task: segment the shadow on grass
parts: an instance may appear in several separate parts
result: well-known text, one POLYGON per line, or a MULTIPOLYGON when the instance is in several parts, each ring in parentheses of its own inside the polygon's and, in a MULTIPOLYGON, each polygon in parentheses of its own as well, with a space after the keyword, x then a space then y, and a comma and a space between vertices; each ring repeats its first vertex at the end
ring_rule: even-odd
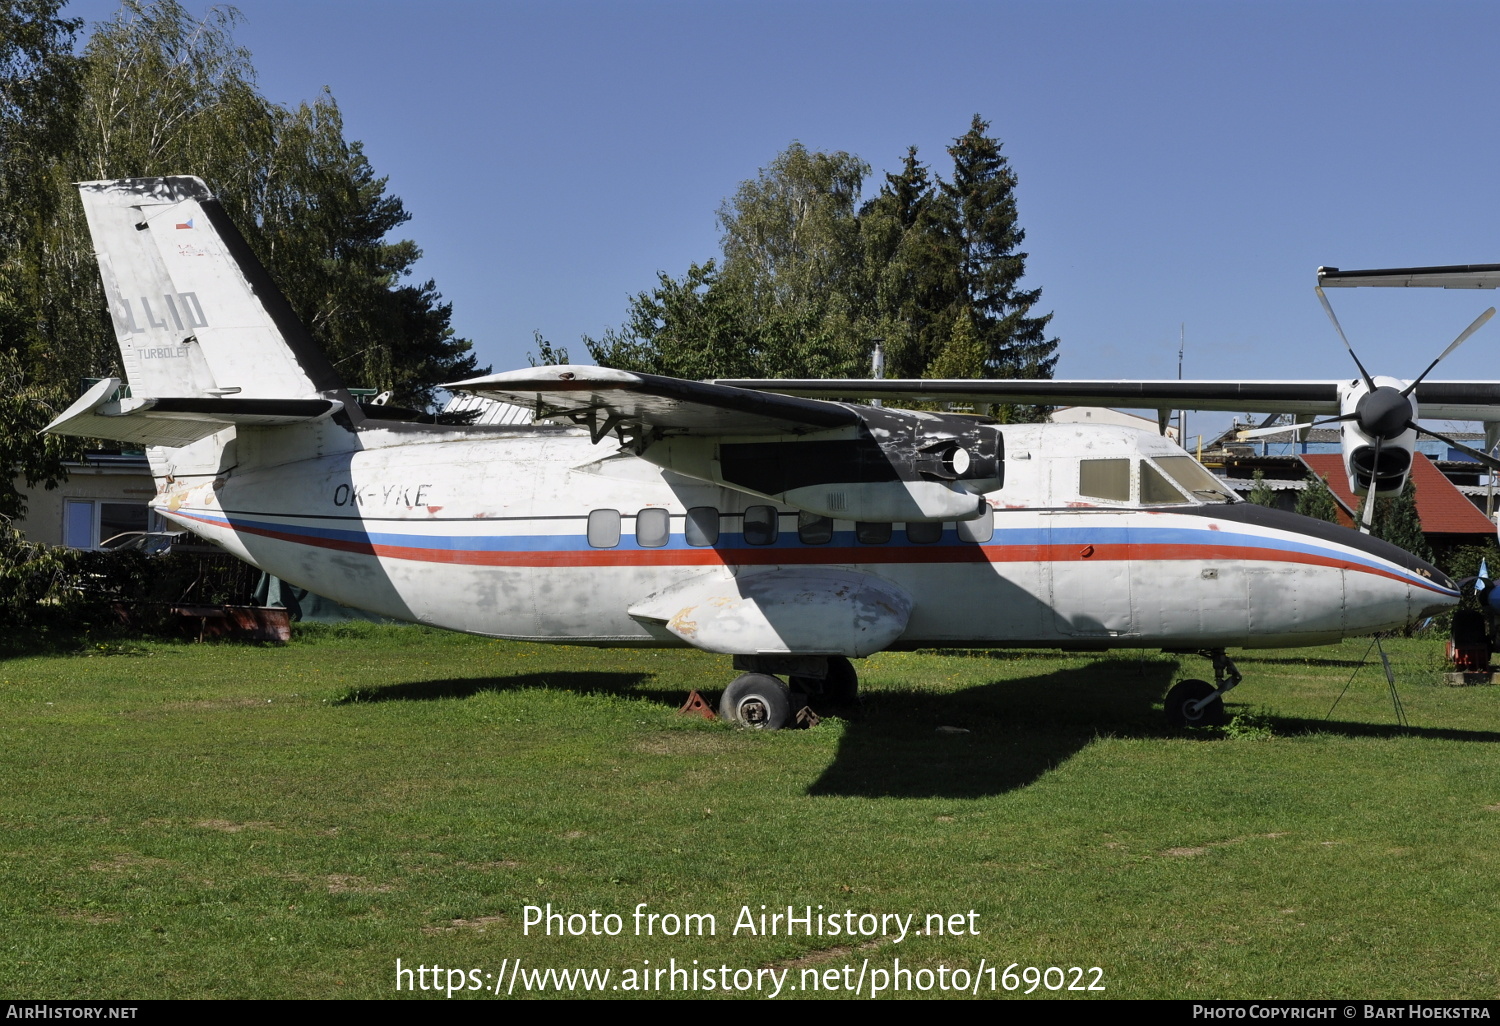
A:
POLYGON ((1109 661, 988 684, 945 695, 922 692, 868 692, 859 715, 848 723, 834 760, 808 789, 808 794, 883 797, 979 797, 1001 793, 1028 785, 1102 735, 1129 736, 1167 736, 1157 704, 1178 671, 1171 663, 1109 661), (970 733, 939 732, 940 727, 959 728, 970 733))
POLYGON ((534 689, 545 689, 592 695, 615 695, 640 698, 676 707, 685 703, 688 691, 654 689, 644 686, 652 681, 651 674, 592 671, 558 671, 489 678, 458 678, 408 682, 383 686, 352 689, 337 700, 337 704, 368 703, 394 701, 422 701, 468 697, 487 692, 506 692, 534 689))
MULTIPOLYGON (((1221 729, 1182 730, 1167 725, 1160 702, 1182 670, 1169 663, 1105 660, 1091 665, 979 686, 947 695, 912 692, 876 692, 868 694, 859 715, 849 721, 834 759, 807 791, 814 795, 970 798, 1000 794, 1029 785, 1100 737, 1149 739, 1184 738, 1207 743, 1236 743, 1221 729), (942 732, 940 727, 961 728, 969 733, 942 732)), ((1274 736, 1329 735, 1357 738, 1408 737, 1490 743, 1500 742, 1500 732, 1415 727, 1268 716, 1263 721, 1274 736)), ((1246 710, 1231 699, 1230 714, 1246 710)))
MULTIPOLYGON (((1183 669, 1169 662, 1102 660, 1091 665, 996 682, 946 694, 910 691, 869 691, 859 712, 847 720, 835 757, 806 791, 813 795, 970 798, 1000 794, 1029 785, 1101 737, 1151 739, 1184 738, 1207 743, 1236 743, 1216 729, 1184 731, 1165 724, 1160 700, 1183 669), (969 733, 939 732, 940 727, 959 728, 969 733)), ((435 679, 356 689, 339 698, 339 703, 464 699, 483 693, 543 689, 576 694, 639 698, 675 709, 687 699, 687 690, 652 688, 653 674, 637 672, 559 671, 499 677, 435 679)), ((1383 724, 1268 716, 1261 718, 1274 736, 1331 735, 1359 738, 1411 737, 1474 742, 1500 742, 1500 732, 1429 728, 1406 728, 1383 724)), ((1230 713, 1246 711, 1231 700, 1230 713)))
MULTIPOLYGON (((1272 657, 1244 654, 1235 654, 1235 662, 1240 665, 1283 665, 1303 667, 1337 667, 1358 668, 1371 664, 1371 659, 1364 660, 1348 658, 1316 657, 1272 657)), ((1374 664, 1378 669, 1379 663, 1377 659, 1374 664)), ((1372 651, 1371 658, 1375 658, 1372 651)))
POLYGON ((1431 740, 1445 740, 1486 743, 1500 743, 1500 732, 1429 727, 1405 727, 1395 724, 1366 723, 1316 719, 1295 718, 1272 715, 1264 718, 1275 736, 1284 737, 1318 735, 1333 735, 1352 738, 1392 738, 1407 737, 1431 740))

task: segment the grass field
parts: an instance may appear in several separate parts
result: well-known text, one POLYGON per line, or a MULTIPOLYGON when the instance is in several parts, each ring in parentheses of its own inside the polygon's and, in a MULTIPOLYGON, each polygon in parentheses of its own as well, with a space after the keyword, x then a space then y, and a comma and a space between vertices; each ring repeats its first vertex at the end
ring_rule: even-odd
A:
POLYGON ((0 997, 396 997, 396 964, 492 972, 549 968, 611 969, 611 986, 650 966, 785 970, 788 988, 834 972, 903 968, 1101 967, 1105 997, 1500 997, 1496 899, 1500 847, 1500 689, 1440 687, 1439 641, 1388 641, 1411 728, 1398 729, 1378 662, 1352 676, 1369 642, 1243 658, 1230 729, 1172 732, 1161 723, 1160 699, 1174 678, 1207 674, 1202 658, 985 653, 880 655, 861 664, 864 711, 805 731, 755 734, 674 715, 691 687, 716 694, 732 674, 727 660, 686 652, 593 651, 491 642, 416 628, 365 626, 304 631, 286 648, 157 642, 101 643, 82 655, 15 658, 0 664, 0 892, 4 921, 0 997), (742 906, 882 914, 963 913, 964 936, 762 936, 731 932, 742 906), (525 934, 523 907, 551 903, 555 911, 621 915, 619 936, 525 934), (715 914, 716 936, 634 936, 631 913, 643 901, 647 912, 715 914))

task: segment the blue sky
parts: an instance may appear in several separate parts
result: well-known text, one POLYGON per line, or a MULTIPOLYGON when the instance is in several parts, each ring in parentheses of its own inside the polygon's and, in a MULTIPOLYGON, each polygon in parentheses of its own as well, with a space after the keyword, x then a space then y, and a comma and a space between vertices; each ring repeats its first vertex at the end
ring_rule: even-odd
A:
MULTIPOLYGON (((629 295, 718 252, 717 206, 790 142, 858 154, 874 167, 867 195, 913 143, 938 174, 947 174, 946 146, 981 113, 1017 172, 1029 271, 1061 343, 1057 377, 1175 377, 1179 324, 1187 325, 1187 377, 1329 378, 1354 372, 1312 293, 1316 268, 1500 262, 1500 123, 1491 111, 1500 92, 1500 5, 1476 3, 1197 3, 579 2, 523 3, 245 0, 236 39, 252 51, 264 93, 285 105, 332 90, 347 126, 414 216, 405 231, 426 253, 420 268, 454 304, 454 325, 497 370, 524 365, 534 328, 586 361, 579 338, 623 321, 629 295)), ((1330 293, 1351 339, 1373 372, 1411 377, 1497 296, 1492 292, 1357 289, 1330 293)), ((1437 378, 1498 378, 1499 321, 1445 362, 1437 378)), ((113 14, 114 2, 76 0, 66 11, 93 21, 113 14)))

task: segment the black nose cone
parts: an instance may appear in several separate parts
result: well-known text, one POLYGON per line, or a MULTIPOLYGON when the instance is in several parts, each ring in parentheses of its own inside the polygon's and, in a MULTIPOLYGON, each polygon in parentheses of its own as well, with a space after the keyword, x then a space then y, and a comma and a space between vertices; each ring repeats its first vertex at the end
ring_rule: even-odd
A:
POLYGON ((1285 511, 1243 502, 1230 505, 1209 505, 1181 511, 1214 518, 1300 534, 1310 538, 1352 548, 1397 565, 1428 580, 1437 587, 1457 592, 1457 587, 1450 577, 1431 564, 1395 545, 1350 528, 1285 511))

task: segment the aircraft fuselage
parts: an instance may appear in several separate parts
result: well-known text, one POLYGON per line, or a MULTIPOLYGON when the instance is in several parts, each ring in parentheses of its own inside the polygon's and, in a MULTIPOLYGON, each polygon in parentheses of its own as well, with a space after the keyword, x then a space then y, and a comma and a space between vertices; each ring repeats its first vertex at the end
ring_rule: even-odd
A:
MULTIPOLYGON (((239 440, 238 466, 208 481, 172 478, 156 501, 161 513, 278 577, 344 603, 396 618, 493 637, 608 646, 697 644, 696 636, 640 612, 654 595, 796 570, 843 571, 889 583, 911 600, 903 631, 877 647, 988 646, 1219 648, 1312 645, 1406 625, 1458 600, 1452 581, 1412 556, 1356 532, 1241 502, 1163 501, 1148 482, 1150 461, 1186 454, 1156 434, 1091 425, 1006 426, 1006 484, 986 496, 991 512, 978 521, 886 526, 816 518, 738 491, 676 475, 571 428, 449 429, 411 425, 363 426, 358 449, 319 455, 308 433, 346 430, 327 424, 259 430, 239 440), (1115 499, 1080 492, 1108 490, 1080 480, 1081 461, 1117 474, 1115 499)), ((754 651, 806 651, 807 646, 759 639, 754 651)), ((830 641, 829 654, 867 654, 830 641)))

